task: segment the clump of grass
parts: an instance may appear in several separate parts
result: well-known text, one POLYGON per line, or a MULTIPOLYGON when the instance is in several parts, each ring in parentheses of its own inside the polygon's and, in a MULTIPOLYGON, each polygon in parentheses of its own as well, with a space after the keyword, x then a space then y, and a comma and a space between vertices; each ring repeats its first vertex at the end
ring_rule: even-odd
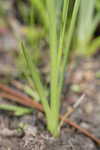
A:
POLYGON ((68 16, 68 13, 70 1, 68 0, 62 0, 62 1, 59 6, 59 1, 57 0, 46 0, 46 5, 47 11, 46 16, 47 14, 48 28, 48 37, 49 41, 50 57, 50 87, 47 92, 46 86, 44 86, 44 84, 41 80, 41 76, 38 69, 32 60, 31 56, 29 53, 29 51, 23 43, 21 43, 21 45, 26 64, 27 66, 28 76, 29 78, 29 74, 36 89, 40 97, 40 100, 43 105, 46 117, 47 123, 47 127, 53 136, 58 136, 60 131, 59 128, 60 123, 59 122, 59 114, 61 103, 60 104, 61 93, 63 86, 65 70, 66 70, 66 66, 68 61, 68 57, 70 50, 71 43, 76 20, 80 2, 80 0, 75 0, 73 11, 71 19, 70 24, 66 30, 66 26, 68 22, 67 20, 68 16), (50 97, 48 101, 48 97, 47 93, 49 93, 50 97), (57 12, 59 9, 60 13, 57 12), (67 29, 67 33, 66 35, 66 31, 67 29))

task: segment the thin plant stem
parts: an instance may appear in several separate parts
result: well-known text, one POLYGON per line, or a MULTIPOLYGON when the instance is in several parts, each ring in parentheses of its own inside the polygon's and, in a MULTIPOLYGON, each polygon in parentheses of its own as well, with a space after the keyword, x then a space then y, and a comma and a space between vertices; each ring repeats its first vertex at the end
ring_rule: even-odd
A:
POLYGON ((0 104, 0 110, 3 110, 10 111, 14 112, 15 115, 19 116, 31 113, 34 111, 32 108, 27 108, 13 105, 4 104, 0 104))
POLYGON ((70 46, 72 39, 73 32, 75 27, 75 23, 77 18, 78 10, 79 10, 80 0, 76 0, 75 3, 73 12, 71 22, 69 29, 69 30, 66 43, 66 47, 64 51, 64 58, 63 59, 61 72, 60 79, 59 92, 58 92, 60 95, 62 88, 64 79, 64 75, 66 67, 68 61, 68 57, 70 48, 70 46))
POLYGON ((56 67, 57 61, 56 57, 57 59, 57 49, 58 45, 56 44, 58 44, 57 37, 57 21, 56 16, 55 1, 53 0, 47 0, 48 15, 49 19, 49 36, 50 52, 51 65, 50 80, 50 105, 51 113, 48 119, 48 128, 53 135, 55 130, 56 132, 56 130, 58 123, 58 116, 59 118, 58 114, 59 114, 58 110, 59 100, 57 102, 57 97, 55 96, 57 96, 56 92, 57 84, 57 72, 56 67), (53 115, 55 120, 52 123, 53 115), (57 107, 54 109, 52 108, 57 107), (52 30, 51 28, 52 26, 52 30))
MULTIPOLYGON (((63 47, 64 37, 66 24, 68 11, 69 0, 64 0, 63 8, 62 21, 62 25, 60 31, 61 29, 60 37, 60 41, 58 42, 61 42, 57 45, 59 45, 57 52, 58 51, 56 58, 54 58, 55 66, 53 71, 55 76, 52 78, 54 79, 52 83, 53 86, 50 88, 52 89, 51 93, 52 91, 51 96, 51 113, 52 111, 51 116, 51 120, 55 120, 53 119, 57 120, 55 121, 57 125, 54 124, 55 128, 57 128, 58 123, 59 119, 59 115, 60 101, 60 95, 58 93, 58 89, 59 75, 59 71, 60 65, 62 54, 63 47)), ((57 132, 59 132, 58 130, 57 132)))
POLYGON ((31 72, 33 82, 38 92, 44 107, 46 114, 47 116, 49 113, 49 108, 48 101, 47 101, 45 93, 44 88, 41 82, 39 72, 38 72, 36 67, 34 63, 32 63, 32 59, 30 55, 29 55, 27 50, 25 48, 23 43, 21 43, 21 45, 24 57, 26 62, 27 68, 28 69, 29 69, 30 74, 31 72))

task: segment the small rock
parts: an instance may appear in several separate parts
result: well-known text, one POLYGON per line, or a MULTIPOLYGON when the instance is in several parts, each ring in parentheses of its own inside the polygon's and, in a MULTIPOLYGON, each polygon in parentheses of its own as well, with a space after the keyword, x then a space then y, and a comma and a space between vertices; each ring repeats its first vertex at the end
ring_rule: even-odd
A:
POLYGON ((90 128, 89 124, 88 124, 84 122, 83 122, 79 125, 83 128, 88 129, 90 128))
POLYGON ((89 102, 85 105, 84 109, 85 111, 88 115, 92 113, 93 111, 93 107, 92 103, 89 102))
POLYGON ((24 131, 27 136, 31 136, 35 137, 37 133, 37 128, 32 126, 27 126, 25 130, 24 131))

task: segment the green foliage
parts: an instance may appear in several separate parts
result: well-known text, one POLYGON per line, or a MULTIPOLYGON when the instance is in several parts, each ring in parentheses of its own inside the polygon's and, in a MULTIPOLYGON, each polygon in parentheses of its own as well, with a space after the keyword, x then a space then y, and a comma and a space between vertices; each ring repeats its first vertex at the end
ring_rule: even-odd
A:
MULTIPOLYGON (((30 0, 26 3, 21 0, 19 0, 17 3, 18 7, 19 15, 21 19, 24 23, 23 27, 23 31, 25 36, 25 42, 27 47, 32 55, 32 59, 33 59, 35 63, 38 63, 41 57, 40 46, 40 42, 45 39, 46 39, 46 34, 47 26, 48 26, 47 24, 46 13, 47 15, 44 3, 44 0, 40 1, 41 0, 36 1, 38 0, 30 0)), ((19 59, 21 59, 21 62, 23 64, 23 61, 22 57, 20 58, 19 56, 19 59)), ((23 65, 23 70, 27 69, 25 67, 24 69, 24 65, 23 65)), ((20 39, 20 37, 16 37, 19 39, 20 39)))
POLYGON ((66 66, 68 61, 68 57, 70 49, 73 33, 75 27, 75 23, 77 18, 78 9, 79 9, 80 0, 75 0, 75 1, 71 18, 70 25, 69 25, 66 30, 66 25, 69 24, 68 19, 68 13, 70 1, 68 0, 63 0, 59 2, 58 0, 46 0, 46 13, 44 17, 44 15, 42 1, 31 0, 35 3, 35 6, 38 5, 38 9, 39 13, 43 13, 42 15, 42 19, 46 17, 46 19, 47 19, 45 23, 47 27, 47 30, 49 42, 50 56, 50 87, 47 93, 46 85, 44 86, 41 80, 41 76, 38 69, 32 59, 30 53, 29 55, 29 51, 23 43, 21 43, 21 45, 26 64, 27 68, 28 74, 26 73, 29 77, 29 73, 31 78, 40 97, 41 102, 43 105, 47 121, 47 125, 48 129, 52 134, 54 136, 58 136, 59 134, 59 113, 61 104, 60 103, 61 93, 63 86, 64 77, 66 66), (48 96, 48 92, 50 96, 48 101, 48 96), (67 30, 67 35, 66 33, 67 30))
MULTIPOLYGON (((95 13, 96 4, 96 0, 81 0, 81 3, 79 13, 79 17, 77 29, 77 34, 76 32, 77 37, 77 41, 76 40, 75 43, 76 46, 76 42, 77 42, 77 46, 76 49, 77 49, 79 53, 89 55, 94 53, 100 46, 100 38, 96 39, 97 38, 93 39, 93 37, 94 33, 98 24, 100 21, 100 11, 96 12, 95 13)), ((98 1, 97 3, 99 3, 98 1)))
POLYGON ((96 0, 96 7, 97 11, 99 11, 100 13, 100 0, 96 0))
POLYGON ((29 114, 33 112, 33 109, 29 108, 28 108, 17 106, 5 104, 0 104, 0 110, 4 110, 9 111, 14 113, 14 115, 19 116, 26 115, 24 114, 29 114))

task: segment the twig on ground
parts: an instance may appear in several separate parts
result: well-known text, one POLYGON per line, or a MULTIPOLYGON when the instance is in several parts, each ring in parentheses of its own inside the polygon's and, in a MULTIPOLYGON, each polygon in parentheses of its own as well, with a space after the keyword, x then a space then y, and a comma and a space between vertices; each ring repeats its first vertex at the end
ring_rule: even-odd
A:
POLYGON ((25 98, 29 97, 24 94, 16 90, 13 90, 13 89, 6 86, 2 84, 0 84, 0 88, 1 90, 6 92, 17 97, 22 97, 22 99, 24 95, 24 99, 25 98))
POLYGON ((85 94, 83 94, 76 102, 73 106, 74 107, 68 107, 68 111, 63 115, 63 119, 61 120, 60 127, 61 128, 63 124, 65 119, 67 118, 73 113, 83 100, 85 96, 85 94))
POLYGON ((33 108, 34 105, 34 108, 38 108, 40 110, 38 111, 43 111, 43 108, 41 104, 37 103, 37 102, 32 100, 32 99, 27 97, 26 99, 26 95, 24 98, 24 96, 22 97, 18 97, 10 94, 4 93, 0 93, 0 97, 1 97, 14 101, 29 107, 33 108))
MULTIPOLYGON (((35 108, 40 111, 43 112, 44 112, 43 106, 37 102, 34 101, 30 98, 25 95, 18 92, 12 89, 7 87, 7 86, 0 84, 0 89, 4 91, 5 92, 7 93, 2 93, 1 92, 0 97, 9 98, 10 100, 18 102, 22 104, 30 107, 35 108), (10 94, 5 94, 8 93, 10 94)), ((95 142, 100 145, 100 139, 96 138, 93 134, 89 133, 89 131, 86 131, 88 130, 82 128, 78 125, 72 121, 68 119, 67 119, 65 120, 64 121, 64 122, 77 129, 82 133, 90 138, 95 142)), ((60 119, 63 120, 64 118, 64 116, 60 116, 60 119)))
MULTIPOLYGON (((64 122, 77 129, 82 133, 90 138, 99 145, 100 145, 100 139, 99 139, 96 137, 91 133, 85 129, 80 127, 80 126, 68 119, 64 120, 64 122)), ((64 116, 60 116, 60 119, 64 118, 62 117, 64 116)))
POLYGON ((81 104, 85 97, 85 94, 83 94, 76 102, 73 106, 74 110, 81 104))

